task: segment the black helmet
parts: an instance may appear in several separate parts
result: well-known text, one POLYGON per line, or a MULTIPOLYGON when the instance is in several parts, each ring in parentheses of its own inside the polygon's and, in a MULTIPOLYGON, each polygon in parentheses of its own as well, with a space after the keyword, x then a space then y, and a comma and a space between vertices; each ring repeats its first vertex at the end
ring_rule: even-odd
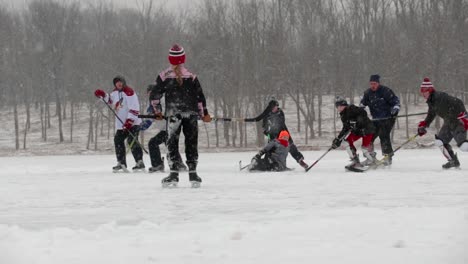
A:
POLYGON ((114 87, 118 81, 119 83, 119 81, 123 83, 123 86, 126 86, 126 81, 124 77, 119 75, 115 77, 114 76, 113 83, 114 87))
POLYGON ((268 107, 272 108, 276 106, 279 106, 279 102, 274 99, 273 99, 269 102, 268 107))
POLYGON ((335 101, 335 107, 342 106, 348 106, 348 102, 344 98, 340 96, 336 96, 335 101))

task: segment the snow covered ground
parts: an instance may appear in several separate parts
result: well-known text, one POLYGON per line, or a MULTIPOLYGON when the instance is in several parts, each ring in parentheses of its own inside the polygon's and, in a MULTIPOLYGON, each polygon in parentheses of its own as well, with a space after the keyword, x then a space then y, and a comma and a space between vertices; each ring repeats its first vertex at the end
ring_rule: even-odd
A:
MULTIPOLYGON (((359 174, 344 171, 343 167, 347 162, 346 151, 332 151, 307 174, 291 159, 288 164, 296 170, 284 173, 247 173, 238 171, 238 160, 248 161, 255 153, 202 153, 200 157, 199 172, 204 181, 201 189, 190 189, 187 175, 182 174, 179 189, 161 189, 160 180, 165 174, 112 174, 110 168, 115 164, 114 155, 75 156, 0 157, 0 264, 101 263, 301 263, 412 263, 462 264, 468 262, 468 154, 459 153, 463 169, 443 171, 440 165, 445 161, 437 149, 417 150, 403 150, 396 155, 393 167, 359 174)), ((324 151, 304 152, 309 163, 320 156, 324 151)), ((129 155, 129 167, 134 164, 129 155)))

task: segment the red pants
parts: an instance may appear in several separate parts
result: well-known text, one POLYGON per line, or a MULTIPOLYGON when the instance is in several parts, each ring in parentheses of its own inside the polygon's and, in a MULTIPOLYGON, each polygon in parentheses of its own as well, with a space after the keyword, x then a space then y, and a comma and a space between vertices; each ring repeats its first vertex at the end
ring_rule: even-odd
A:
POLYGON ((362 148, 365 148, 371 151, 372 145, 372 141, 374 134, 369 134, 362 136, 356 135, 352 133, 346 138, 346 140, 349 144, 350 148, 355 150, 354 142, 358 140, 362 137, 362 148))

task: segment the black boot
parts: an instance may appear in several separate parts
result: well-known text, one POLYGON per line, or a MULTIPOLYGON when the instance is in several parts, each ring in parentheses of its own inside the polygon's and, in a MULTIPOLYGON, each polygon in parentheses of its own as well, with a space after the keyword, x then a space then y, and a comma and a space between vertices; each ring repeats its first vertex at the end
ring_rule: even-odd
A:
POLYGON ((162 182, 162 187, 165 188, 170 188, 177 187, 177 185, 179 181, 179 173, 175 171, 171 171, 169 175, 167 177, 163 178, 161 182, 162 182))
POLYGON ((189 181, 191 182, 192 186, 192 188, 199 188, 201 184, 202 180, 197 174, 196 169, 197 163, 195 162, 187 162, 187 164, 189 168, 189 181))
POLYGON ((460 166, 460 164, 456 154, 454 154, 450 153, 452 157, 453 158, 446 163, 447 164, 445 164, 441 166, 445 169, 454 168, 459 168, 460 166))
POLYGON ((118 164, 112 168, 112 169, 114 173, 121 172, 130 172, 127 169, 126 165, 119 162, 118 163, 118 164))
POLYGON ((165 169, 164 164, 160 164, 160 165, 153 167, 151 167, 147 170, 151 173, 158 172, 164 172, 165 169))

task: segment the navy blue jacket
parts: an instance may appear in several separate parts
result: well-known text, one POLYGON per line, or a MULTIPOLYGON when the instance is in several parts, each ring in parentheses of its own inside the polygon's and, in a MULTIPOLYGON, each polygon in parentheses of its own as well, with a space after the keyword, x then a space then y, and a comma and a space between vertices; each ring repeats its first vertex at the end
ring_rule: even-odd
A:
POLYGON ((380 85, 378 89, 374 93, 370 88, 364 92, 364 96, 361 100, 361 107, 368 106, 370 110, 371 114, 374 119, 381 118, 387 118, 391 117, 391 112, 392 108, 396 107, 400 108, 400 101, 399 99, 390 88, 386 87, 387 86, 380 85))

